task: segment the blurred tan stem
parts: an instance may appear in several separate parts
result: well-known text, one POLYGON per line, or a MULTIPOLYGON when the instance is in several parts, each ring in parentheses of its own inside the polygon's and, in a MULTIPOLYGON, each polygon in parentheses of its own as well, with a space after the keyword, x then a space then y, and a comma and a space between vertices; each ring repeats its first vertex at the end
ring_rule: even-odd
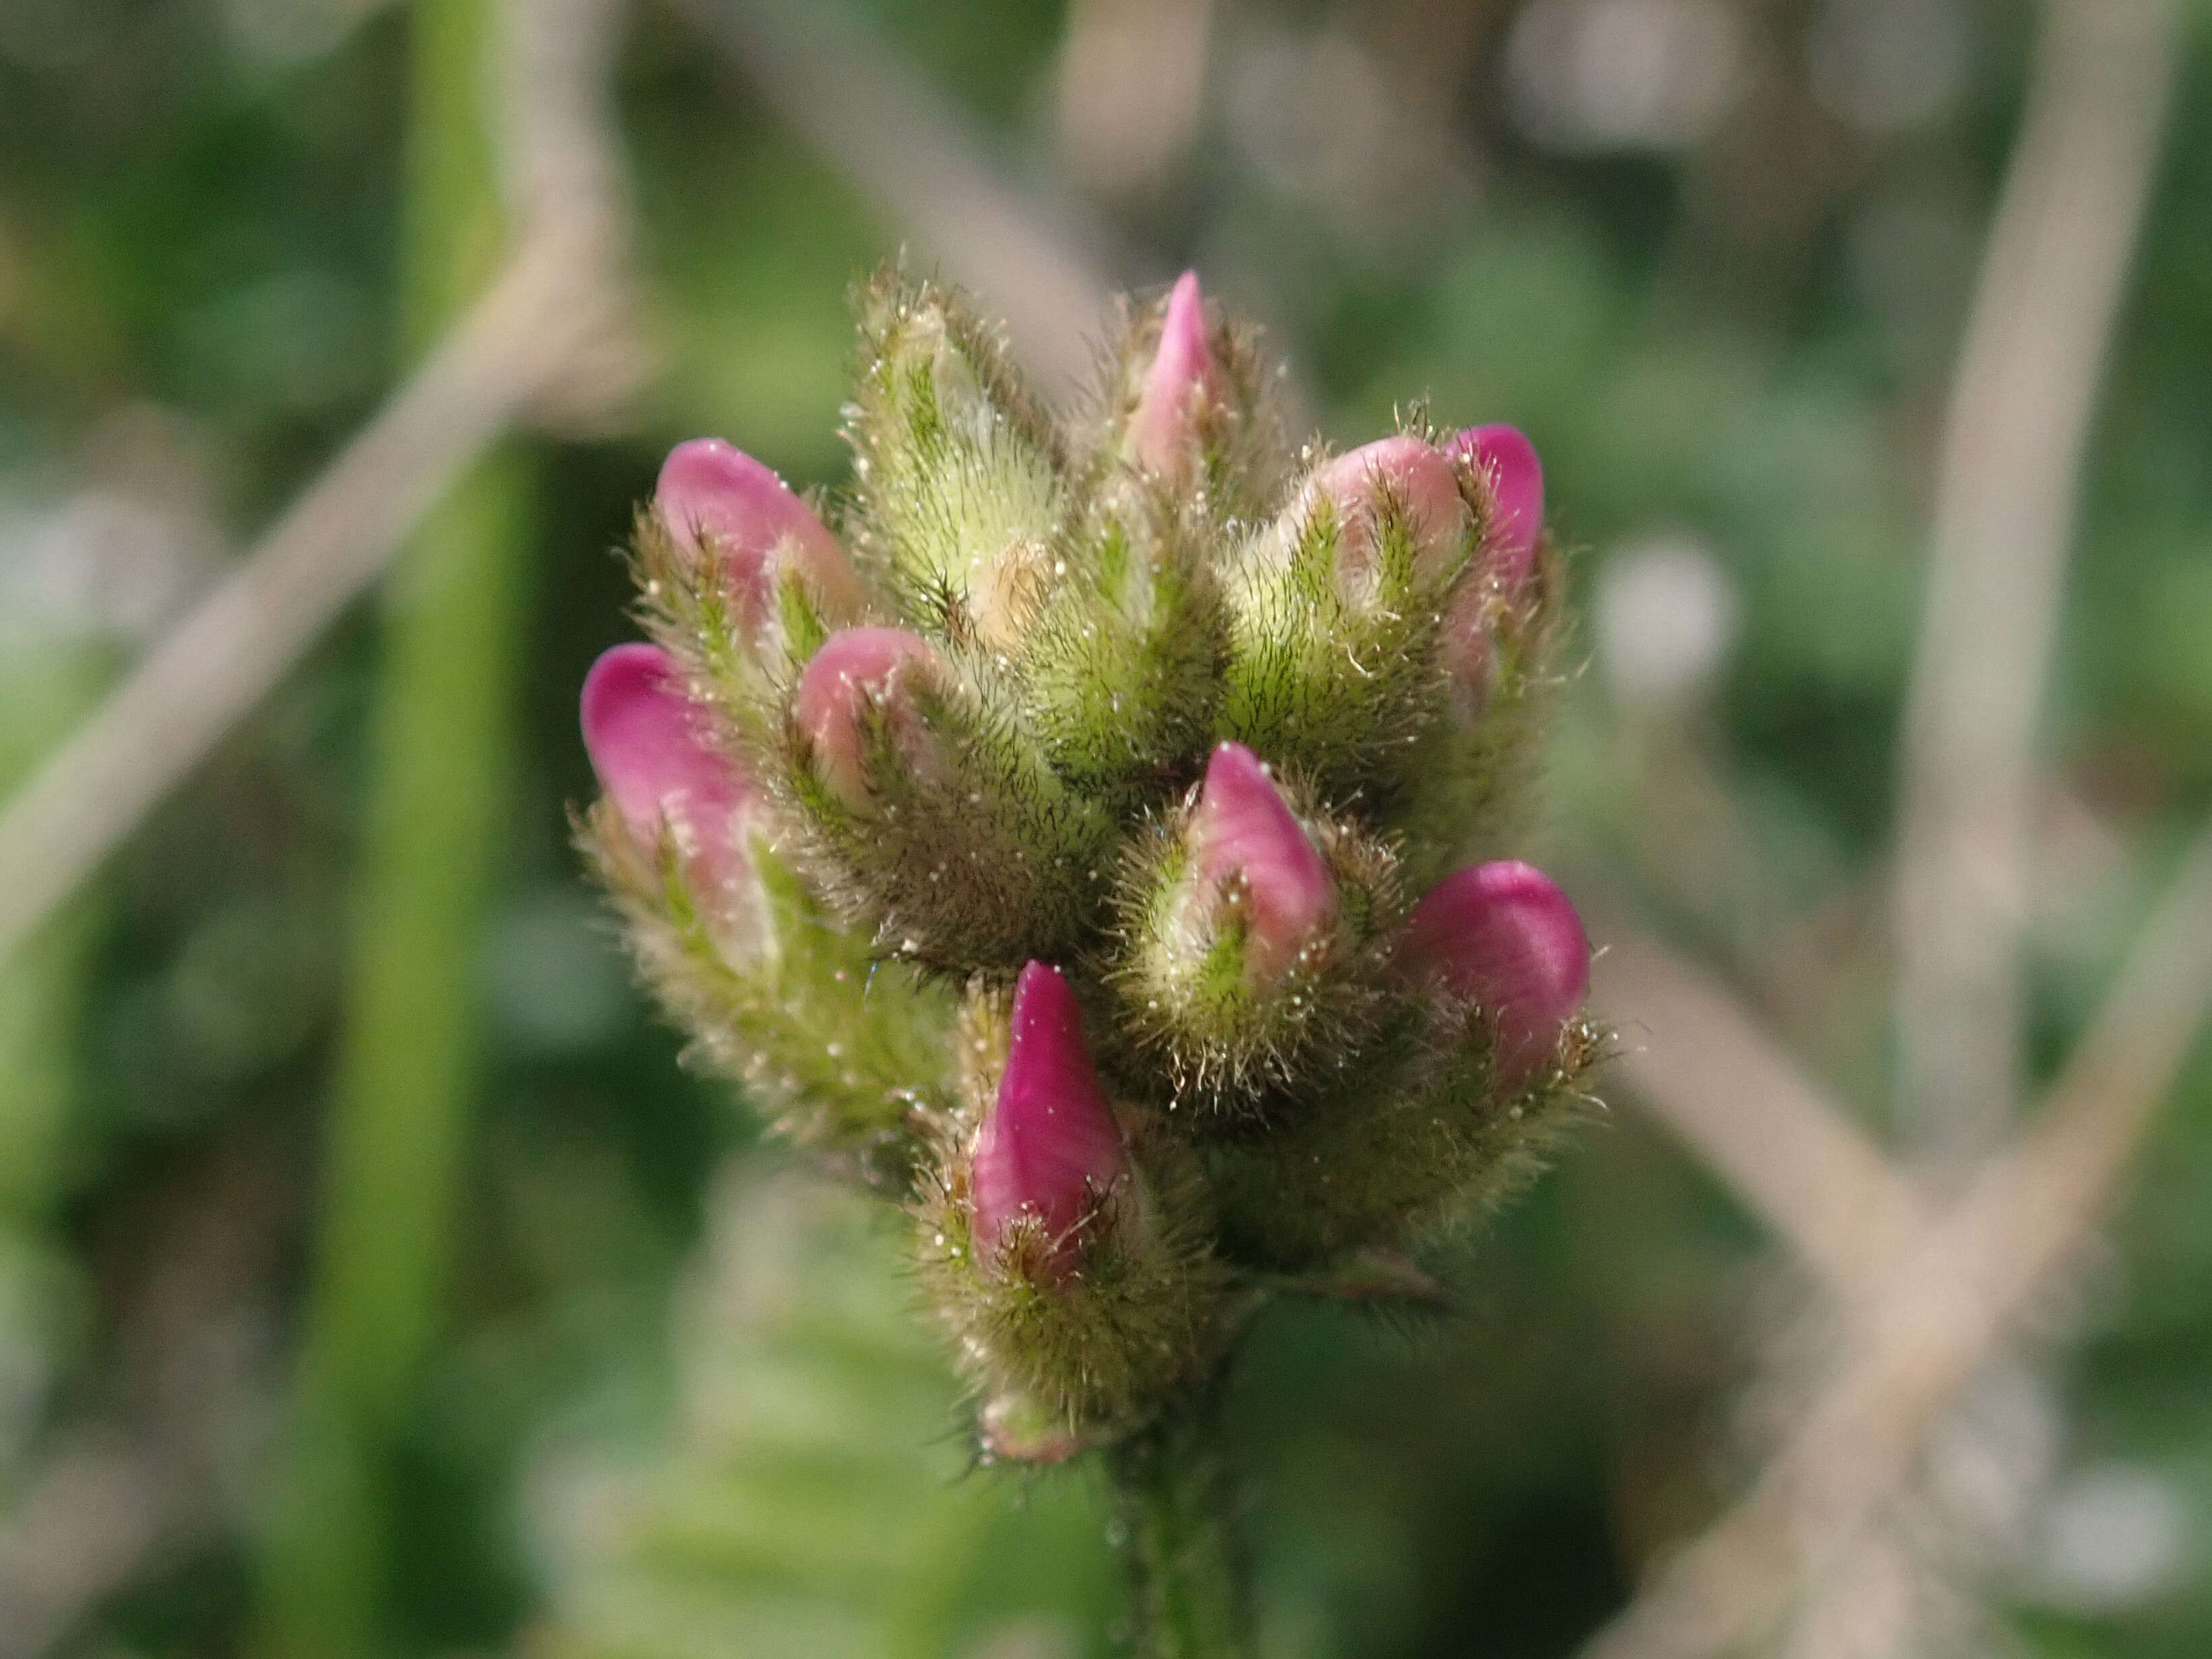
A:
POLYGON ((1663 1570, 1656 1583, 1585 1650, 1583 1659, 1716 1659, 1755 1643, 1786 1613, 1797 1593, 1835 1568, 1905 1480, 1942 1414, 2082 1241, 2106 1203, 2212 1006, 2212 829, 2201 833, 2032 1128, 1981 1170, 1956 1206, 1933 1223, 1905 1258, 1844 1369, 1747 1495, 1663 1570))
POLYGON ((1917 1194, 1843 1108, 1804 1074, 1794 1058, 1761 1030, 1739 1000, 1656 937, 1608 928, 1601 921, 1598 932, 1611 940, 1594 966, 1594 1003, 1621 1029, 1620 1074, 1645 1105, 1723 1179, 1741 1201, 1793 1249, 1855 1320, 1866 1319, 1893 1286, 1895 1272, 1919 1236, 1927 1214, 1917 1194))
POLYGON ((1958 1182, 1980 1161, 1956 1205, 1921 1227, 1882 1287, 1862 1297, 1844 1366, 1747 1494, 1675 1559, 1585 1650, 1585 1659, 1710 1659, 1765 1645, 1794 1608, 1860 1595, 1853 1553, 1911 1480, 1924 1447, 1945 1414, 2093 1227, 2212 1001, 2212 831, 2203 836, 2033 1128, 1995 1158, 2014 1112, 2023 1033, 2024 928, 2039 717, 2057 631, 2080 471, 2099 375, 2151 179, 2177 59, 2172 0, 2052 0, 2019 142, 1992 230, 1954 386, 1939 482, 1935 544, 1918 665, 1908 696, 1895 907, 1905 1127, 1923 1155, 1958 1182))
POLYGON ((2057 632, 2082 459, 2102 366, 2152 177, 2176 63, 2172 0, 2055 0, 2048 9, 2021 131, 1992 225, 1954 384, 1939 471, 1929 583, 1917 660, 1907 696, 1895 907, 1904 1127, 1936 1161, 1953 1164, 1995 1146, 2014 1116, 2022 1049, 2023 945, 2035 793, 2037 733, 2057 632))
POLYGON ((1057 145, 1062 168, 1085 191, 1111 203, 1144 202, 1163 195, 1197 141, 1202 126, 1207 65, 1214 21, 1212 0, 1077 0, 1069 8, 1056 84, 1057 145))
POLYGON ((10 957, 284 674, 333 618, 378 574, 421 514, 574 356, 578 340, 599 316, 592 248, 562 226, 538 233, 459 326, 252 548, 0 807, 0 958, 10 957))
MULTIPOLYGON (((476 974, 480 926, 496 879, 509 809, 508 769, 532 491, 520 455, 505 451, 480 462, 426 520, 388 590, 383 664, 372 720, 372 779, 358 893, 349 1007, 325 1146, 319 1231, 285 1467, 264 1540, 262 1650, 267 1653, 345 1659, 386 1645, 379 1620, 388 1599, 389 1453, 443 1319, 480 1058, 476 974)), ((488 0, 416 0, 402 283, 407 348, 419 354, 462 312, 495 269, 503 234, 485 93, 496 11, 488 0)))
POLYGON ((645 367, 629 313, 627 201, 605 83, 621 10, 619 0, 526 0, 509 9, 503 179, 522 233, 508 262, 383 406, 270 528, 0 807, 0 961, 9 958, 270 689, 346 605, 383 571, 410 531, 477 457, 527 412, 600 428, 645 367))

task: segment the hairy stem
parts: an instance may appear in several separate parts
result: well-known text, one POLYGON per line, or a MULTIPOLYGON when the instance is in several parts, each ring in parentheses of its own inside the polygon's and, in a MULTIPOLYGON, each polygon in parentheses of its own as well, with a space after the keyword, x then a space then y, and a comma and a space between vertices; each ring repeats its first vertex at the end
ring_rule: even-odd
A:
POLYGON ((1233 1539, 1231 1486, 1218 1432, 1218 1382, 1170 1408, 1156 1424, 1115 1448, 1107 1456, 1115 1496, 1116 1535, 1128 1563, 1136 1653, 1146 1659, 1252 1659, 1244 1561, 1233 1539))

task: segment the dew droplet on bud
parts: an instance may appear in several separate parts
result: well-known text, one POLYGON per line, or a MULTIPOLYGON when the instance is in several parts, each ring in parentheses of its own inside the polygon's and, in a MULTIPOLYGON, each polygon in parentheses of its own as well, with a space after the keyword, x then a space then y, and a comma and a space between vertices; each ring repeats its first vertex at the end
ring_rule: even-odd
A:
POLYGON ((1003 1395, 988 1401, 979 1415, 978 1426, 982 1451, 987 1459, 1003 1458, 1038 1464, 1061 1463, 1082 1449, 1085 1443, 1063 1420, 1023 1395, 1003 1395))

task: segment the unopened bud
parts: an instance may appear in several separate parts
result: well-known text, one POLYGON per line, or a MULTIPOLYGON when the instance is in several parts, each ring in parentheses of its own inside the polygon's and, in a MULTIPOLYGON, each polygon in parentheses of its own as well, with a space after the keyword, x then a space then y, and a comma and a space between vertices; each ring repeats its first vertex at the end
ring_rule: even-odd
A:
POLYGON ((831 793, 848 807, 863 808, 870 799, 866 776, 866 723, 872 709, 893 724, 910 748, 924 741, 907 702, 913 677, 939 672, 941 665, 935 651, 916 634, 891 628, 861 628, 836 633, 809 661, 800 676, 794 698, 794 716, 810 744, 816 773, 831 793))
POLYGON ((1462 547, 1471 519, 1451 463, 1443 453, 1413 434, 1401 434, 1360 447, 1323 465, 1309 483, 1303 510, 1309 514, 1322 500, 1329 503, 1338 526, 1337 566, 1342 578, 1353 591, 1372 585, 1389 536, 1402 537, 1413 581, 1431 584, 1448 574, 1462 547))
POLYGON ((1521 431, 1509 424, 1473 427, 1458 433, 1446 447, 1446 454, 1466 462, 1484 482, 1491 503, 1484 550, 1489 573, 1508 591, 1518 586, 1529 574, 1543 526, 1544 489, 1541 465, 1533 445, 1521 431))
POLYGON ((1466 471, 1416 434, 1402 434, 1362 447, 1316 467, 1268 532, 1243 547, 1231 586, 1231 652, 1220 731, 1293 769, 1326 800, 1389 799, 1404 791, 1414 745, 1437 712, 1438 636, 1447 633, 1474 554, 1474 516, 1462 491, 1466 471))
POLYGON ((1021 394, 1000 340, 969 318, 952 295, 930 287, 917 291, 878 288, 862 298, 870 354, 848 428, 855 447, 857 515, 873 528, 877 550, 892 580, 934 605, 956 598, 981 639, 996 650, 1012 651, 1020 646, 1053 579, 1065 506, 1056 435, 1039 410, 1021 394))
POLYGON ((653 645, 634 643, 613 647, 598 659, 586 678, 580 698, 581 732, 593 767, 632 837, 645 848, 656 845, 665 826, 673 839, 688 881, 701 894, 720 892, 746 866, 736 822, 752 793, 748 781, 729 759, 702 740, 698 714, 684 690, 681 675, 666 653, 653 645))
POLYGON ((1085 1449, 1088 1441, 1070 1426, 1063 1415, 1052 1412, 1024 1393, 1003 1393, 988 1401, 979 1413, 978 1428, 983 1451, 988 1457, 1043 1465, 1060 1464, 1085 1449))
POLYGON ((1216 391, 1220 374, 1207 341, 1202 295, 1195 272, 1187 270, 1175 283, 1165 308, 1158 344, 1128 426, 1125 442, 1126 453, 1145 468, 1172 482, 1182 482, 1196 441, 1203 400, 1216 391))
POLYGON ((1187 836, 1193 868, 1200 885, 1193 899, 1207 903, 1225 892, 1242 908, 1247 975, 1256 980, 1271 980, 1287 971, 1336 919, 1338 894, 1321 854, 1252 750, 1238 744, 1223 743, 1212 753, 1187 836))
POLYGON ((740 623, 750 635, 771 611, 779 576, 787 571, 799 576, 832 625, 855 620, 864 609, 864 589, 842 547, 811 509, 767 466, 718 438, 702 438, 678 444, 667 457, 659 475, 654 508, 671 537, 696 557, 719 557, 723 562, 740 623))
POLYGON ((1048 1243, 1036 1268, 1048 1279, 1063 1279, 1079 1265, 1085 1243, 1078 1231, 1104 1196, 1129 1175, 1129 1162, 1120 1128, 1107 1103, 1085 1047, 1080 1012, 1064 979, 1054 969, 1034 960, 1024 967, 1016 985, 1007 1054, 994 1104, 977 1133, 971 1160, 972 1235, 980 1261, 992 1261, 1018 1216, 1035 1216, 1048 1243))
POLYGON ((1589 988, 1590 947, 1582 923, 1569 899, 1548 877, 1526 863, 1501 860, 1464 868, 1440 881, 1417 905, 1401 938, 1400 961, 1416 973, 1432 975, 1454 994, 1474 1002, 1492 1024, 1498 1076, 1510 1085, 1527 1080, 1555 1054, 1563 1030, 1582 1005, 1589 988))

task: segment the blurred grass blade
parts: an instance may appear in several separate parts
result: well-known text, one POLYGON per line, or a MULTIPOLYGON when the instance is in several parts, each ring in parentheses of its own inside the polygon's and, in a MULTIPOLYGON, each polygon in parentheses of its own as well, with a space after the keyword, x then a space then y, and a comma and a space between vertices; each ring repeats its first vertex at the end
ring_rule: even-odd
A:
MULTIPOLYGON (((63 1186, 73 1106, 79 1089, 78 1030, 100 917, 99 902, 88 893, 56 915, 15 955, 0 958, 0 1357, 19 1403, 0 1412, 0 1491, 11 1486, 15 1460, 36 1425, 34 1402, 54 1364, 56 1281, 64 1274, 54 1224, 63 1186)), ((0 788, 12 786, 94 702, 108 678, 110 653, 85 640, 12 643, 0 655, 0 705, 10 712, 0 732, 0 788)))
MULTIPOLYGON (((478 937, 506 825, 513 697, 532 491, 522 457, 507 451, 482 462, 428 520, 389 590, 385 660, 373 716, 372 782, 358 890, 349 1005, 327 1133, 319 1243, 283 1474, 264 1540, 262 1650, 334 1659, 380 1647, 385 1543, 392 1519, 383 1481, 390 1438, 438 1329, 447 1283, 478 1060, 475 975, 478 937)), ((483 90, 498 14, 486 0, 421 0, 416 7, 402 308, 407 346, 420 355, 480 289, 501 250, 500 213, 483 90)))

